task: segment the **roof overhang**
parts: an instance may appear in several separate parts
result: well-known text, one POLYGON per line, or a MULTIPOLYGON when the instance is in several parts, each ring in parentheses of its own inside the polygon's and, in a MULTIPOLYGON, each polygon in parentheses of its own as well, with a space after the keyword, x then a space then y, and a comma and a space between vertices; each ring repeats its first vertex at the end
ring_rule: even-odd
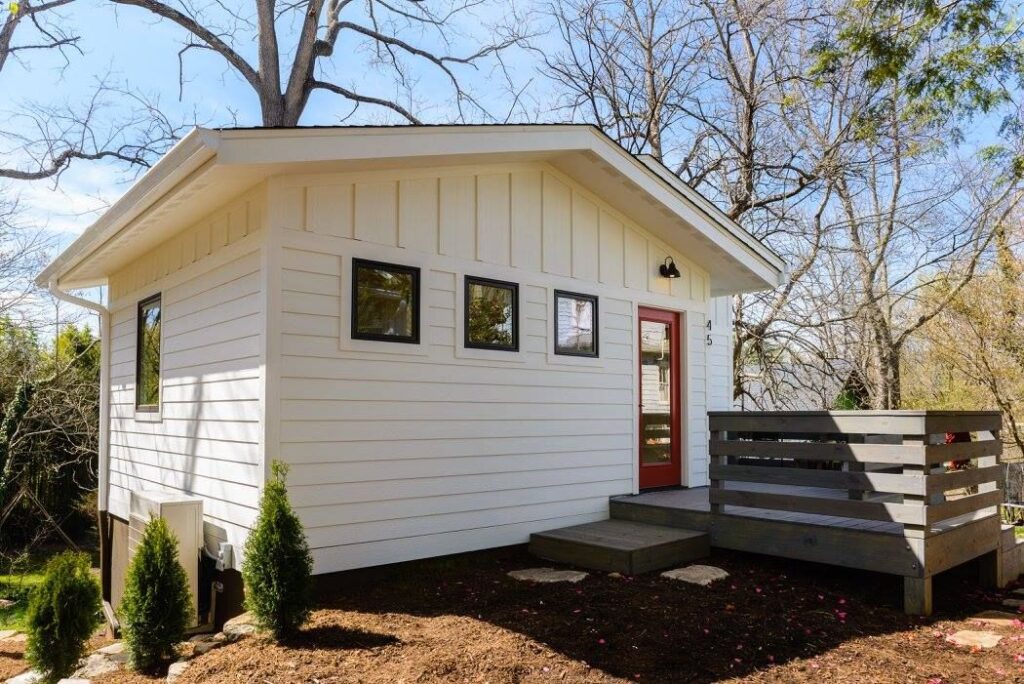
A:
POLYGON ((652 157, 633 157, 594 126, 553 123, 549 125, 349 127, 268 129, 193 129, 36 278, 39 284, 58 283, 63 290, 104 284, 108 276, 136 256, 215 209, 222 202, 272 176, 285 174, 348 171, 522 161, 544 161, 572 178, 709 272, 713 296, 774 288, 781 282, 786 263, 652 157))

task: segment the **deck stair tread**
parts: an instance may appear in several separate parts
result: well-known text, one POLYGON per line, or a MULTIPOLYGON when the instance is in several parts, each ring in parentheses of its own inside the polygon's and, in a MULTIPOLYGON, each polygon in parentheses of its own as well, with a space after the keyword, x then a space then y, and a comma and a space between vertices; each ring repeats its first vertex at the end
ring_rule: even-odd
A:
POLYGON ((668 568, 706 556, 709 551, 709 538, 706 532, 638 522, 611 519, 531 534, 530 551, 539 557, 592 569, 616 571, 628 574, 635 574, 668 568))

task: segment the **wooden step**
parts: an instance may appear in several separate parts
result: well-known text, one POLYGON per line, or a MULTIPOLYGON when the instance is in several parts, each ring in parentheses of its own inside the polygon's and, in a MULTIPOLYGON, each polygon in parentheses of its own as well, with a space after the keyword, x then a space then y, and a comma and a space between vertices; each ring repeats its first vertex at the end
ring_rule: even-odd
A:
POLYGON ((676 506, 661 505, 658 500, 648 496, 624 496, 610 498, 610 517, 614 519, 700 531, 708 531, 711 517, 709 510, 694 510, 676 506))
POLYGON ((612 571, 630 575, 669 568, 707 556, 709 552, 709 538, 706 532, 620 520, 607 520, 531 534, 529 551, 540 558, 590 569, 612 571))

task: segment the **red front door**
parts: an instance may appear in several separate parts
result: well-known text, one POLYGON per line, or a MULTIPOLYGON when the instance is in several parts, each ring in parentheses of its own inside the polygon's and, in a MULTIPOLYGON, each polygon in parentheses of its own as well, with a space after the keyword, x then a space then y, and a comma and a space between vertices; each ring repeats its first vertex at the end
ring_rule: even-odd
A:
POLYGON ((681 485, 681 481, 680 360, 681 355, 678 313, 640 307, 639 312, 639 428, 639 485, 641 489, 681 485))

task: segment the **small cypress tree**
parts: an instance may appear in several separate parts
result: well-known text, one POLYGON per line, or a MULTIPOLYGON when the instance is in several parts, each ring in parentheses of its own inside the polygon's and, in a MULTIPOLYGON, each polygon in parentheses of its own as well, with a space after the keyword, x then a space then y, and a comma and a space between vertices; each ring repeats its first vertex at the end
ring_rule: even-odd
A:
POLYGON ((242 573, 245 586, 245 606, 253 615, 259 626, 270 631, 277 640, 284 640, 294 637, 308 616, 311 604, 310 592, 312 569, 312 559, 302 524, 294 512, 288 499, 286 483, 288 467, 280 461, 273 461, 272 474, 260 497, 258 518, 246 542, 242 573))
POLYGON ((43 581, 31 594, 26 613, 27 637, 26 658, 31 665, 43 675, 46 681, 56 681, 70 675, 85 654, 85 645, 101 622, 102 597, 100 587, 92 575, 89 557, 84 553, 65 552, 50 559, 46 566, 43 581))
POLYGON ((177 541, 163 518, 153 518, 146 526, 142 538, 128 567, 120 610, 124 640, 128 648, 133 666, 141 671, 152 671, 174 656, 191 618, 191 599, 186 572, 179 562, 177 541))

